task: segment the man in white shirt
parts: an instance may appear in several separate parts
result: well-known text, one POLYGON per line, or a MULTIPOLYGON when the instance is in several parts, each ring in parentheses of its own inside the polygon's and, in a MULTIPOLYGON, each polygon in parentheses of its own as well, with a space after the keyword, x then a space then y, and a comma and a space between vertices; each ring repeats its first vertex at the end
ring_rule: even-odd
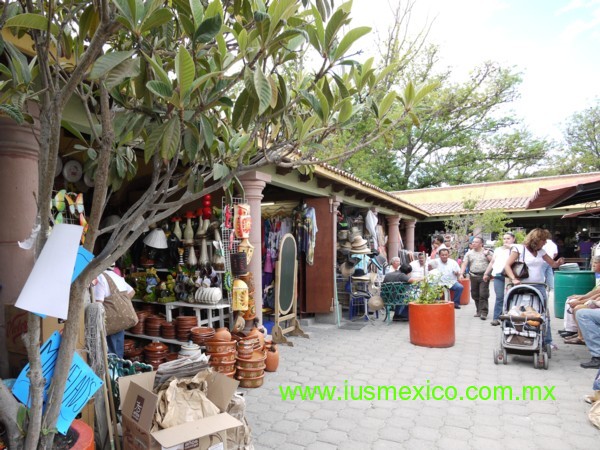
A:
MULTIPOLYGON (((105 298, 111 295, 110 287, 105 277, 110 276, 112 281, 114 282, 119 292, 127 292, 127 296, 131 299, 135 296, 135 291, 125 280, 125 279, 113 272, 112 268, 107 270, 96 279, 96 283, 94 286, 94 299, 99 302, 103 302, 105 298)), ((124 354, 124 331, 120 331, 120 332, 107 336, 107 344, 109 353, 115 353, 119 358, 123 358, 124 354)))
POLYGON ((423 279, 425 275, 425 267, 426 261, 425 254, 426 253, 422 252, 418 254, 418 259, 410 262, 411 267, 412 265, 412 270, 411 274, 413 279, 423 279))
POLYGON ((430 267, 436 270, 440 276, 440 280, 442 284, 451 291, 454 292, 454 309, 460 309, 460 300, 464 287, 458 280, 460 272, 460 268, 457 262, 449 257, 449 250, 445 248, 438 251, 439 259, 430 260, 430 267))
MULTIPOLYGON (((544 261, 544 266, 545 282, 549 290, 554 290, 554 275, 552 267, 544 261)), ((551 239, 547 239, 546 244, 542 248, 551 259, 553 259, 557 256, 558 252, 558 247, 551 239)))

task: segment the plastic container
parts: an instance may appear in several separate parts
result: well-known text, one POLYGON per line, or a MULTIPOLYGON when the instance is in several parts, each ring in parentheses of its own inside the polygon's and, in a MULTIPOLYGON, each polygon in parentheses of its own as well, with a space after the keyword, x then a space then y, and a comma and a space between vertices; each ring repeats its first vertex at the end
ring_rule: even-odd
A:
POLYGON ((555 278, 554 305, 554 314, 556 318, 563 319, 566 300, 569 296, 576 294, 585 294, 594 288, 596 281, 594 271, 556 271, 554 274, 555 278))

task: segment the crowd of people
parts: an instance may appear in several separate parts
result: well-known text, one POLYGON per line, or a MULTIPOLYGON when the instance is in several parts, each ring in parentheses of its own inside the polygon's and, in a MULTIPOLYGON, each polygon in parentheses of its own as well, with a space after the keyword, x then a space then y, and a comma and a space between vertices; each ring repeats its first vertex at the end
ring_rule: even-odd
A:
MULTIPOLYGON (((435 273, 439 282, 452 293, 455 309, 460 309, 460 299, 463 289, 460 279, 468 275, 470 279, 470 293, 476 308, 474 317, 486 321, 489 311, 489 286, 491 282, 495 295, 491 325, 498 326, 505 307, 505 296, 510 287, 522 284, 529 285, 537 291, 544 304, 548 305, 548 293, 554 289, 554 270, 566 262, 559 254, 560 250, 548 230, 537 228, 530 231, 521 243, 515 243, 515 233, 507 232, 502 235, 502 244, 491 251, 485 248, 483 239, 477 235, 469 240, 469 247, 460 264, 450 256, 451 240, 449 236, 437 235, 432 238, 431 252, 427 258, 422 243, 417 247, 420 251, 417 260, 401 265, 399 258, 392 258, 391 264, 395 271, 385 276, 383 282, 400 281, 410 283, 421 281, 428 272, 435 273), (528 270, 527 276, 519 277, 513 271, 513 264, 518 261, 524 262, 528 270)), ((600 400, 600 276, 596 287, 586 294, 569 296, 565 306, 565 328, 558 332, 566 344, 586 345, 591 353, 590 361, 580 363, 581 367, 599 369, 593 384, 594 393, 585 397, 589 404, 600 400)), ((549 315, 545 323, 544 344, 551 349, 558 349, 553 343, 549 315)), ((592 247, 584 235, 577 249, 583 257, 591 258, 592 247)), ((593 258, 593 270, 600 275, 600 256, 593 258)))

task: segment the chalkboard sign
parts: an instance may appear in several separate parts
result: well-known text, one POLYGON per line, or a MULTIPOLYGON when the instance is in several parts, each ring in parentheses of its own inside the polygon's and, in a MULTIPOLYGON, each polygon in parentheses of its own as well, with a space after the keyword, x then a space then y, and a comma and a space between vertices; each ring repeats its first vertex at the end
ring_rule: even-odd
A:
POLYGON ((296 284, 297 262, 296 257, 297 251, 295 238, 290 234, 285 234, 280 245, 279 260, 279 268, 277 288, 276 300, 278 300, 281 314, 287 314, 293 306, 296 295, 296 284))

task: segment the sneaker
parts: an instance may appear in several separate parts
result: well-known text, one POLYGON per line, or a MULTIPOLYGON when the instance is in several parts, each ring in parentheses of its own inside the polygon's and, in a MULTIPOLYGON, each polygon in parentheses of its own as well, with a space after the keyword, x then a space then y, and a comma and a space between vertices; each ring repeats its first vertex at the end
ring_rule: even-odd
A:
POLYGON ((500 321, 496 319, 492 321, 491 324, 493 326, 498 326, 500 325, 500 321))
POLYGON ((478 312, 473 316, 476 317, 480 317, 480 313, 478 312))
POLYGON ((487 319, 487 315, 481 315, 480 318, 481 320, 485 321, 487 319))
POLYGON ((454 308, 455 309, 461 309, 460 305, 456 305, 455 303, 454 308))
POLYGON ((589 368, 596 369, 600 368, 600 357, 592 357, 591 360, 585 363, 582 363, 579 365, 583 368, 589 368))
POLYGON ((572 337, 578 334, 575 332, 564 330, 559 330, 558 333, 561 337, 565 338, 572 337))

